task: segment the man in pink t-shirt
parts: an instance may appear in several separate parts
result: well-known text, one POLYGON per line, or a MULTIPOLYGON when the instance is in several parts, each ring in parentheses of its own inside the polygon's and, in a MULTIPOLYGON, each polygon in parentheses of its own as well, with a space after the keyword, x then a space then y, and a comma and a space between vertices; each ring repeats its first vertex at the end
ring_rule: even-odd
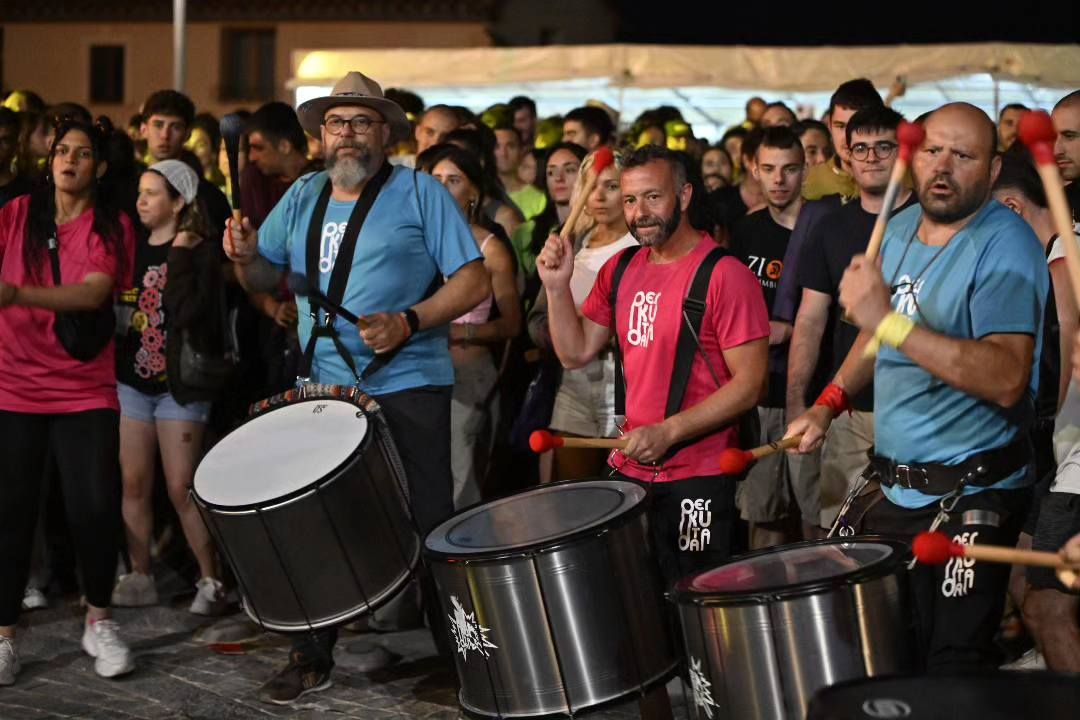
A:
POLYGON ((571 245, 552 236, 536 263, 547 293, 550 333, 556 353, 565 367, 581 367, 607 345, 614 330, 622 353, 626 386, 625 450, 613 452, 608 463, 623 476, 648 485, 653 496, 650 518, 664 580, 670 584, 685 574, 722 563, 728 555, 731 523, 734 519, 735 478, 718 475, 719 452, 737 442, 736 420, 755 407, 766 388, 769 326, 767 311, 756 278, 736 257, 722 257, 712 270, 699 337, 701 351, 695 353, 680 411, 665 418, 679 335, 683 327, 683 304, 700 263, 717 246, 707 234, 694 231, 685 217, 692 191, 678 155, 659 146, 646 146, 628 157, 620 180, 627 225, 642 247, 629 262, 619 283, 614 318, 610 298, 618 254, 604 265, 578 316, 568 285, 573 264, 571 245))

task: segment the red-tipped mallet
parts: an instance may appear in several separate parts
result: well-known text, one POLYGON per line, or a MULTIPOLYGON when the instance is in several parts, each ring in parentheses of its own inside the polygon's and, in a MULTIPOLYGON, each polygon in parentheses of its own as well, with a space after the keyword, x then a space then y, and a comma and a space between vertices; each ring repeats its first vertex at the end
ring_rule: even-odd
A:
POLYGON ((736 448, 728 448, 721 452, 719 459, 720 474, 733 475, 742 473, 749 464, 761 458, 798 446, 802 438, 802 433, 749 450, 743 450, 736 448))
POLYGON ((590 438, 557 436, 546 430, 536 430, 529 436, 529 447, 537 454, 561 447, 594 448, 622 448, 626 446, 627 442, 626 438, 590 438))
POLYGON ((1047 567, 1056 569, 1063 583, 1070 585, 1080 567, 1068 564, 1056 553, 1026 550, 1002 546, 984 545, 967 545, 951 541, 947 535, 941 532, 925 532, 917 534, 911 547, 916 560, 927 565, 943 564, 954 558, 968 558, 979 561, 1030 566, 1047 567))
POLYGON ((592 164, 588 171, 585 183, 580 193, 576 196, 570 213, 562 228, 560 236, 563 240, 569 239, 580 215, 586 205, 587 199, 595 187, 599 176, 603 171, 614 162, 614 155, 611 149, 607 147, 602 147, 594 152, 592 164))
POLYGON ((899 147, 897 159, 893 166, 892 172, 884 195, 881 210, 877 216, 865 254, 871 260, 877 257, 891 213, 914 151, 921 145, 925 137, 925 131, 921 125, 902 120, 897 129, 897 140, 899 147))
POLYGON ((1053 145, 1056 139, 1056 132, 1050 116, 1044 111, 1028 111, 1021 116, 1018 127, 1018 137, 1031 152, 1041 179, 1059 239, 1064 244, 1067 270, 1074 295, 1080 303, 1080 253, 1073 230, 1072 218, 1064 191, 1064 184, 1054 159, 1053 145))

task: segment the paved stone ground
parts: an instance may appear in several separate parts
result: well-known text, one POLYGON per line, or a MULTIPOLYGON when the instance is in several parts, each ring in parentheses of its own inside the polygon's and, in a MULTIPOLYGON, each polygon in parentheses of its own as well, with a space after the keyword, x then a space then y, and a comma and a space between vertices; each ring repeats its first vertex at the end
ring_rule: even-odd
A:
MULTIPOLYGON (((286 708, 263 704, 257 698, 258 686, 286 661, 286 648, 282 638, 268 634, 242 655, 220 655, 193 640, 193 632, 208 621, 186 613, 186 604, 178 599, 169 606, 116 611, 123 635, 136 651, 137 670, 125 678, 110 681, 98 678, 80 646, 81 614, 73 601, 22 616, 18 645, 24 668, 14 686, 0 688, 0 720, 37 720, 45 718, 236 720, 251 718, 338 718, 451 720, 458 717, 455 677, 441 668, 428 632, 419 630, 373 636, 401 659, 394 665, 377 673, 364 673, 350 667, 350 655, 345 648, 359 636, 344 633, 335 653, 334 687, 286 708)), ((591 714, 589 718, 618 719, 639 718, 635 701, 615 708, 591 714)))

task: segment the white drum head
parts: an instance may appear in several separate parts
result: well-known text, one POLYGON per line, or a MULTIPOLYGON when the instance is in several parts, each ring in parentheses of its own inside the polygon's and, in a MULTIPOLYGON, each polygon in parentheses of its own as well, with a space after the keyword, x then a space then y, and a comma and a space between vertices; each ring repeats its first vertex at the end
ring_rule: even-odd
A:
POLYGON ((272 410, 249 421, 228 435, 209 452, 197 468, 193 485, 196 495, 206 503, 220 507, 238 507, 266 503, 300 490, 323 478, 340 466, 358 449, 368 430, 368 420, 356 405, 341 400, 320 398, 302 401, 272 410))

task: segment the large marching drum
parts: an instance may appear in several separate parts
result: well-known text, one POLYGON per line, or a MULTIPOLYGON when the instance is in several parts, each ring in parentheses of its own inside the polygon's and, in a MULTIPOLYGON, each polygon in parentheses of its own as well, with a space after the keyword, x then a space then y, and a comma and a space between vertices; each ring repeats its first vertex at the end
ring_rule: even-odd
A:
POLYGON ((467 711, 489 717, 526 717, 573 713, 638 692, 670 677, 677 663, 666 616, 658 566, 654 559, 644 510, 645 490, 632 482, 599 480, 551 484, 466 510, 434 529, 425 540, 425 550, 449 626, 461 688, 460 703, 467 711))
POLYGON ((409 580, 419 561, 420 540, 410 513, 403 470, 376 402, 356 389, 314 385, 301 392, 291 391, 258 405, 254 417, 227 436, 210 451, 199 466, 194 479, 193 495, 211 532, 236 575, 248 614, 266 628, 284 632, 331 626, 373 609, 390 600, 409 580))
POLYGON ((691 716, 703 720, 803 720, 810 698, 820 689, 844 680, 912 671, 913 636, 906 594, 905 545, 892 541, 866 537, 800 543, 756 552, 680 581, 675 591, 684 638, 691 695, 688 700, 691 716))

